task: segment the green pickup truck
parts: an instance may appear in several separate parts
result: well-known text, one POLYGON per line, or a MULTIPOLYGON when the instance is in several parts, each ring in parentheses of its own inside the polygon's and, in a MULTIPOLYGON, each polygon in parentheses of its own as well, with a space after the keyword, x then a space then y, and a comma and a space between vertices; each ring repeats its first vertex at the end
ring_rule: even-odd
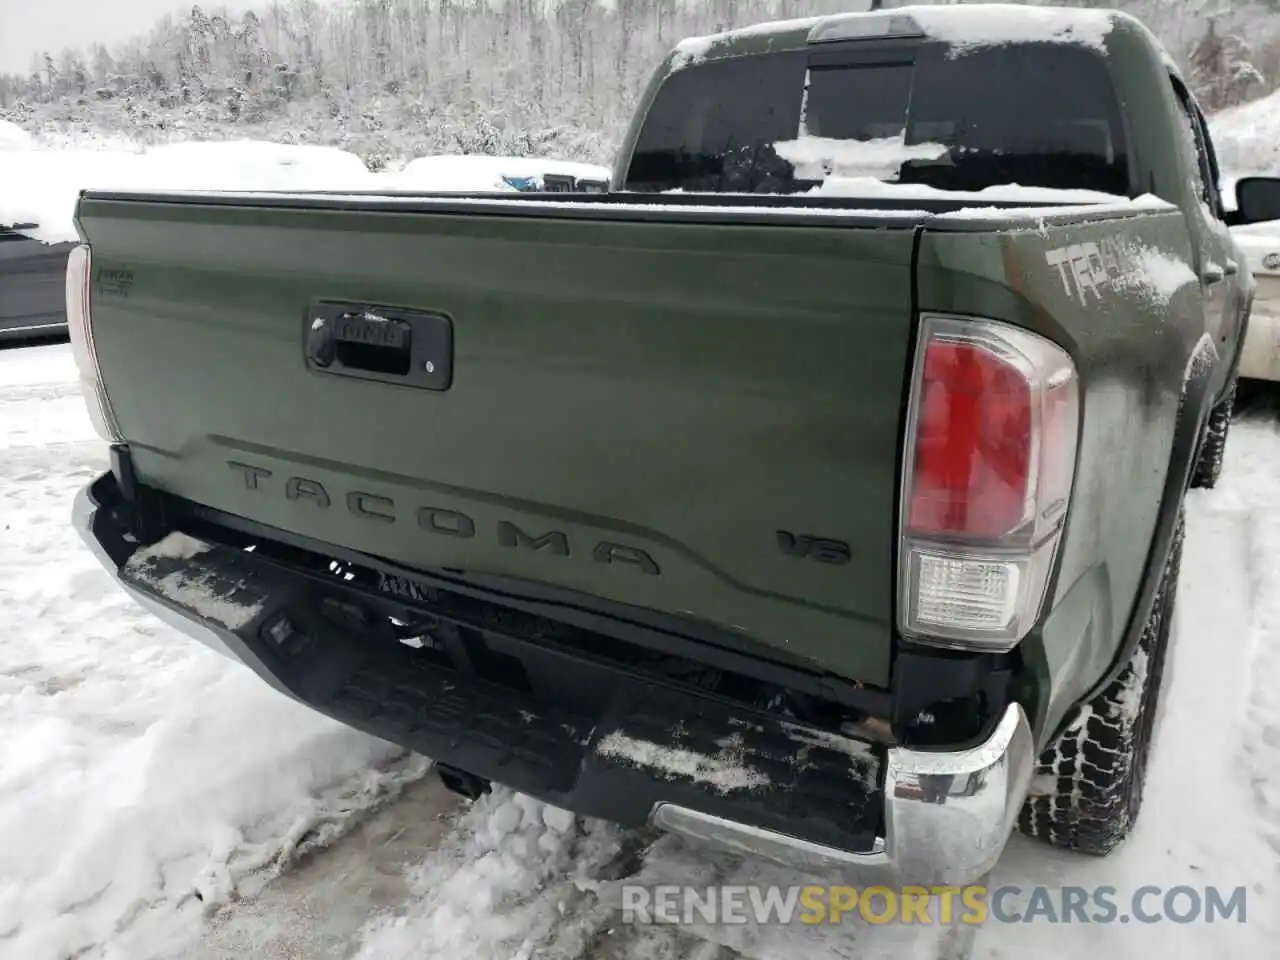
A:
MULTIPOLYGON (((993 866, 1014 827, 1060 847, 1104 855, 1128 834, 1140 807, 1178 576, 1184 492, 1218 479, 1253 282, 1229 234, 1204 118, 1168 56, 1137 20, 1107 11, 970 6, 908 8, 771 24, 679 44, 645 90, 605 194, 83 193, 68 274, 68 314, 90 414, 111 449, 111 467, 78 496, 73 519, 89 547, 138 601, 314 710, 433 758, 446 785, 470 797, 505 784, 583 815, 654 827, 802 867, 830 867, 905 882, 971 882, 993 866)), ((1280 181, 1243 180, 1235 220, 1275 217, 1280 181)))

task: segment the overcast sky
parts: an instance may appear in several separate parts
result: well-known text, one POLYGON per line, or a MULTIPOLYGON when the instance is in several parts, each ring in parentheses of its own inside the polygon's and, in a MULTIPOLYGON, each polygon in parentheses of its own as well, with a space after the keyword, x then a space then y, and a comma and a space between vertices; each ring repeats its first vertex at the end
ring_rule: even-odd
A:
MULTIPOLYGON (((146 30, 164 13, 189 10, 195 0, 0 0, 0 72, 27 72, 33 55, 47 50, 56 56, 64 47, 83 48, 96 41, 110 45, 146 30)), ((201 4, 207 9, 223 7, 236 11, 255 5, 249 0, 223 0, 201 4)))

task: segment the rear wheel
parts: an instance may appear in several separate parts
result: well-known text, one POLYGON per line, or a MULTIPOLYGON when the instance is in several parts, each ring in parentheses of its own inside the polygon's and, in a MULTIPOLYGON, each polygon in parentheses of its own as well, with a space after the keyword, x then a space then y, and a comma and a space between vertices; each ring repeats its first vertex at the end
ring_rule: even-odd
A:
POLYGON ((1118 677, 1099 696, 1074 708, 1068 724, 1041 757, 1019 820, 1020 831, 1059 848, 1101 856, 1107 854, 1127 837, 1140 812, 1175 603, 1184 532, 1181 507, 1170 552, 1140 643, 1118 677))
POLYGON ((1234 378, 1231 383, 1211 412, 1199 456, 1191 480, 1191 487, 1210 489, 1214 488, 1221 474, 1228 434, 1234 408, 1237 384, 1234 378))

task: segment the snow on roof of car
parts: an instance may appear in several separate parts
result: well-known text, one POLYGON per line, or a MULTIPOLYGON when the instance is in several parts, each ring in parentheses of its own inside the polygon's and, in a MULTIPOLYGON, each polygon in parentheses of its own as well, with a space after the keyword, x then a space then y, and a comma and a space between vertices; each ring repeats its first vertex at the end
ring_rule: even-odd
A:
POLYGON ((323 185, 335 177, 358 181, 368 178, 371 174, 365 162, 356 154, 336 147, 304 144, 289 144, 266 141, 241 139, 222 141, 185 141, 154 146, 145 151, 145 164, 176 176, 186 176, 195 166, 202 180, 231 183, 234 187, 245 181, 278 183, 282 186, 295 186, 300 180, 313 181, 323 185))
POLYGON ((1082 45, 1102 51, 1106 38, 1121 15, 1109 10, 993 3, 950 6, 912 6, 763 23, 712 35, 687 38, 676 45, 670 69, 674 70, 715 57, 732 56, 743 42, 762 40, 776 50, 818 41, 900 35, 923 36, 949 44, 955 54, 986 47, 1018 43, 1046 42, 1082 45))
POLYGON ((0 149, 0 184, 21 184, 21 190, 0 189, 0 226, 29 225, 19 232, 47 243, 78 241, 73 218, 81 189, 216 190, 371 190, 378 181, 358 155, 337 148, 244 140, 173 143, 135 152, 117 149, 0 149))

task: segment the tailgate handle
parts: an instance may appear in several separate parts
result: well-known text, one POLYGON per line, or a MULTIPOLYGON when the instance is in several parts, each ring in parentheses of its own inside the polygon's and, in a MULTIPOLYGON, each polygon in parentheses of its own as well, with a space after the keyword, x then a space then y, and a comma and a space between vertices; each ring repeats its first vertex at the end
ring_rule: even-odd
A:
POLYGON ((394 376, 405 376, 410 372, 412 351, 412 329, 404 321, 385 317, 369 312, 347 312, 334 319, 317 318, 313 324, 308 342, 309 357, 319 366, 328 367, 335 364, 348 369, 394 376))
POLYGON ((393 383, 433 390, 448 390, 452 377, 452 322, 447 316, 436 312, 319 301, 311 305, 304 340, 304 349, 307 366, 316 373, 393 383))

